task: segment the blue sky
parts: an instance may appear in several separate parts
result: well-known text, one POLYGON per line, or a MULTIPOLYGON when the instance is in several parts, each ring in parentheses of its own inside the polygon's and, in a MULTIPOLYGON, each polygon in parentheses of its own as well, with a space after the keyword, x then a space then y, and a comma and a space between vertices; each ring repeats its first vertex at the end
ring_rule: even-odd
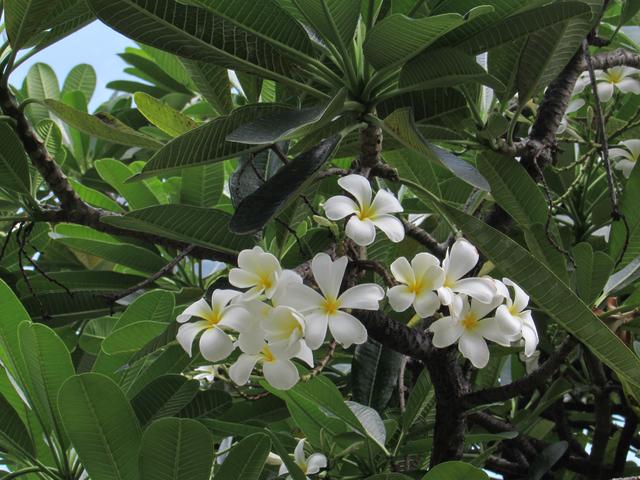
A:
POLYGON ((87 63, 93 66, 97 74, 97 88, 89 108, 95 108, 103 101, 108 99, 112 91, 106 88, 106 84, 112 80, 129 77, 122 72, 126 65, 116 54, 124 51, 125 47, 135 45, 132 41, 107 27, 97 20, 83 29, 67 37, 61 41, 35 55, 15 70, 11 78, 11 83, 20 86, 29 69, 34 63, 41 62, 49 64, 55 71, 61 84, 69 71, 76 65, 80 63, 87 63))

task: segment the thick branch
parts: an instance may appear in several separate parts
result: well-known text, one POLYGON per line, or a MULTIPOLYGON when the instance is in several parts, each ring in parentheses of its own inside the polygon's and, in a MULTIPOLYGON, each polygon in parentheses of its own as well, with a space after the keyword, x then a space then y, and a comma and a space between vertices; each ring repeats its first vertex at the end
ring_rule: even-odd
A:
POLYGON ((447 249, 440 245, 435 238, 431 236, 428 232, 406 220, 401 218, 407 236, 412 238, 424 246, 435 255, 440 258, 444 257, 447 249))

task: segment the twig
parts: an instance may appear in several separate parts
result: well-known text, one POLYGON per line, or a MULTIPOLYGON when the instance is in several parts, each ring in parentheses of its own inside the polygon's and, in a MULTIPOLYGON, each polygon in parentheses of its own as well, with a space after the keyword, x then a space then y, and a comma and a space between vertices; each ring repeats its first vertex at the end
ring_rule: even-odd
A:
POLYGON ((302 376, 301 379, 303 381, 307 381, 315 377, 321 373, 326 367, 335 354, 337 343, 334 339, 328 344, 328 350, 326 354, 310 372, 302 376))
POLYGON ((28 289, 30 294, 37 302, 39 306, 43 320, 51 318, 46 310, 45 306, 35 292, 29 279, 25 271, 23 261, 23 256, 26 256, 24 249, 25 243, 23 226, 24 228, 24 222, 20 222, 16 234, 16 240, 18 244, 18 264, 21 275, 28 289))
POLYGON ((365 270, 369 270, 374 272, 381 276, 387 286, 390 287, 397 285, 397 283, 385 266, 381 263, 377 261, 373 260, 356 260, 352 262, 356 265, 356 266, 365 270))
POLYGON ((406 404, 405 394, 407 389, 406 388, 404 379, 407 362, 409 357, 403 355, 401 360, 398 378, 398 392, 400 412, 403 413, 405 412, 406 404))
POLYGON ((291 235, 293 235, 295 239, 300 251, 303 258, 313 258, 313 253, 310 248, 306 243, 301 240, 296 231, 285 222, 278 218, 275 218, 276 222, 283 226, 291 235))

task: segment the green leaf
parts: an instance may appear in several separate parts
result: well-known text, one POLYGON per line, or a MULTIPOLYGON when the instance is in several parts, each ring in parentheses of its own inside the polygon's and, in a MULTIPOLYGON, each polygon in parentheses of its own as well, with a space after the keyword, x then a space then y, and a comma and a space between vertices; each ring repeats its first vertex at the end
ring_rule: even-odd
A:
POLYGON ((575 263, 576 294, 588 305, 592 305, 595 300, 600 296, 614 267, 614 262, 609 256, 602 252, 598 251, 594 252, 591 245, 583 241, 572 248, 572 253, 575 263))
POLYGON ((480 469, 468 463, 456 461, 452 461, 450 462, 445 462, 435 466, 421 479, 424 480, 459 480, 463 478, 466 480, 489 480, 489 476, 480 469))
POLYGON ((364 47, 364 53, 368 61, 378 70, 387 67, 400 66, 427 48, 440 37, 464 22, 464 16, 453 13, 437 15, 420 18, 411 18, 402 14, 393 14, 386 17, 375 26, 368 35, 364 47))
MULTIPOLYGON (((29 70, 25 79, 25 92, 28 97, 40 101, 47 99, 52 99, 56 100, 60 98, 60 90, 57 78, 55 73, 49 65, 42 63, 35 63, 29 70)), ((42 105, 36 103, 27 106, 26 111, 31 120, 36 123, 45 118, 49 118, 49 111, 42 105)))
POLYGON ((289 109, 290 107, 274 104, 265 104, 261 105, 249 105, 234 110, 230 115, 217 118, 204 124, 199 127, 176 138, 168 143, 153 156, 144 167, 140 175, 136 176, 137 179, 159 175, 166 176, 178 172, 184 168, 221 161, 261 149, 263 146, 249 146, 226 141, 227 135, 242 125, 256 118, 267 114, 289 109))
POLYGON ((287 110, 266 115, 241 126, 225 137, 227 141, 245 144, 262 145, 270 145, 302 135, 333 119, 342 109, 346 96, 346 90, 342 89, 333 97, 331 101, 321 106, 303 108, 299 110, 287 110))
POLYGON ((163 375, 150 383, 138 394, 133 399, 131 403, 142 426, 158 418, 174 416, 184 408, 195 398, 199 388, 199 382, 195 380, 189 380, 181 375, 163 375))
POLYGON ((115 212, 124 212, 124 208, 114 200, 98 190, 93 189, 82 184, 73 178, 68 178, 74 190, 82 200, 93 206, 115 212))
MULTIPOLYGON (((0 266, 12 271, 18 270, 19 266, 18 255, 21 248, 15 234, 12 234, 7 243, 4 256, 0 262, 0 266)), ((30 243, 39 251, 42 252, 46 250, 50 242, 50 238, 49 236, 51 229, 49 225, 45 223, 36 223, 29 238, 30 243)), ((0 237, 1 241, 7 241, 6 234, 0 237)))
POLYGON ((21 194, 30 195, 31 187, 31 182, 29 172, 29 160, 25 152, 21 142, 10 126, 5 122, 0 122, 0 143, 2 147, 0 150, 0 187, 8 189, 21 194))
POLYGON ((139 479, 138 468, 139 451, 141 440, 141 431, 133 410, 117 385, 107 377, 94 373, 86 373, 69 378, 60 390, 58 404, 65 428, 83 465, 93 480, 135 480, 139 479))
POLYGON ((635 259, 640 255, 640 209, 637 208, 640 203, 640 168, 634 168, 630 176, 625 185, 620 203, 620 212, 624 217, 629 229, 628 233, 624 222, 620 220, 613 222, 611 226, 609 248, 610 256, 617 262, 624 250, 624 254, 620 262, 620 266, 624 267, 635 259))
POLYGON ((224 391, 215 389, 198 391, 195 397, 191 402, 178 412, 177 416, 185 418, 208 418, 215 417, 222 414, 230 408, 232 404, 232 398, 230 394, 224 391))
POLYGON ((532 224, 524 231, 526 243, 531 253, 540 261, 550 268, 558 278, 568 285, 570 284, 565 253, 557 249, 564 247, 555 239, 556 245, 553 244, 550 239, 554 237, 554 230, 550 229, 546 232, 544 224, 532 224))
POLYGON ((211 64, 183 59, 182 62, 190 76, 198 91, 204 98, 220 115, 228 115, 233 108, 231 94, 231 85, 227 69, 211 64))
POLYGON ((403 108, 398 110, 386 117, 382 125, 383 130, 399 142, 405 147, 417 153, 427 161, 442 165, 452 172, 455 175, 471 185, 485 191, 489 191, 490 187, 487 181, 478 171, 475 166, 440 148, 430 144, 426 141, 416 127, 414 119, 409 108, 403 108))
POLYGON ((565 454, 569 446, 568 441, 560 441, 552 444, 545 448, 536 458, 529 473, 528 480, 541 480, 565 454))
POLYGON ((51 432, 63 443, 64 434, 57 403, 59 390, 65 381, 74 375, 75 371, 68 350, 63 342, 54 331, 45 325, 28 322, 23 322, 19 328, 19 343, 25 369, 24 386, 33 409, 37 412, 38 416, 44 424, 42 426, 47 432, 51 432))
POLYGON ((404 65, 400 74, 398 85, 400 91, 405 92, 443 87, 449 87, 471 83, 480 83, 499 91, 505 88, 499 80, 493 77, 477 62, 475 57, 455 48, 441 48, 433 50, 429 50, 417 56, 404 65))
POLYGON ((44 103, 55 115, 69 125, 87 134, 122 145, 136 146, 153 150, 156 150, 162 146, 161 143, 151 138, 132 129, 114 117, 106 113, 99 113, 95 115, 91 115, 76 109, 56 100, 50 99, 46 99, 44 103))
POLYGON ((94 21, 95 17, 84 0, 61 0, 58 4, 53 16, 47 23, 50 28, 43 34, 39 38, 38 43, 34 46, 33 53, 38 52, 53 44, 94 21))
POLYGON ((341 140, 341 135, 336 135, 322 142, 316 147, 298 156, 283 167, 272 177, 253 193, 242 200, 238 206, 230 223, 231 231, 240 234, 249 234, 259 230, 296 198, 298 193, 308 185, 320 169, 334 154, 341 140))
POLYGON ((550 270, 519 245, 508 237, 477 219, 447 205, 440 205, 458 225, 469 240, 481 250, 487 258, 503 271, 505 275, 521 286, 536 304, 561 326, 583 343, 599 359, 631 384, 640 385, 640 360, 576 295, 573 291, 550 270))
POLYGON ((44 119, 39 121, 35 129, 50 156, 54 158, 58 163, 62 164, 66 158, 66 152, 62 147, 62 133, 59 127, 53 120, 48 119, 44 119))
POLYGON ((623 25, 629 22, 640 10, 640 0, 625 0, 621 3, 623 4, 622 11, 620 15, 620 20, 619 24, 623 25))
POLYGON ((63 93, 74 91, 80 91, 88 102, 90 101, 94 93, 96 86, 96 74, 94 69, 91 65, 85 64, 79 64, 71 69, 64 82, 62 90, 63 93))
POLYGON ((132 184, 126 183, 126 180, 134 175, 134 171, 122 162, 114 159, 101 159, 94 162, 95 167, 102 179, 114 188, 128 203, 131 209, 140 209, 157 205, 159 202, 157 198, 145 183, 132 184))
POLYGON ((134 93, 134 99, 139 111, 154 125, 164 132, 173 137, 175 137, 187 132, 197 127, 197 123, 190 118, 157 99, 143 92, 134 93))
POLYGON ((366 480, 409 480, 412 478, 400 473, 380 473, 382 474, 377 474, 367 477, 366 480))
POLYGON ((640 255, 624 267, 610 276, 605 285, 604 288, 603 296, 621 290, 636 281, 640 276, 640 255))
POLYGON ((180 203, 201 207, 213 207, 217 205, 223 193, 225 176, 224 167, 223 163, 215 163, 198 167, 185 169, 182 174, 182 181, 180 193, 180 203))
POLYGON ((360 2, 356 1, 330 0, 293 0, 300 12, 314 29, 327 41, 341 47, 341 51, 346 55, 351 45, 358 21, 360 13, 360 2))
POLYGON ((159 0, 150 4, 144 0, 88 0, 89 4, 99 18, 113 29, 134 40, 188 59, 197 60, 264 76, 312 92, 318 92, 295 80, 290 63, 275 49, 268 43, 246 31, 237 28, 231 23, 203 9, 169 0, 159 0))
POLYGON ((383 411, 387 405, 396 387, 402 359, 402 355, 383 346, 374 340, 370 339, 365 343, 356 347, 352 363, 353 393, 353 399, 360 404, 372 407, 378 411, 383 411))
POLYGON ((30 434, 22 420, 14 408, 5 398, 1 393, 0 396, 0 446, 17 457, 22 457, 25 451, 33 457, 35 450, 34 444, 30 434))
POLYGON ((134 211, 122 216, 102 217, 102 221, 107 224, 130 230, 138 231, 186 242, 209 248, 213 250, 236 255, 241 249, 253 247, 253 240, 247 237, 240 237, 232 233, 229 229, 230 215, 220 210, 183 205, 162 205, 134 211))
MULTIPOLYGON (((244 198, 253 193, 267 180, 269 179, 284 165, 281 158, 271 149, 269 149, 253 154, 245 154, 238 159, 238 164, 236 168, 229 178, 229 187, 232 206, 236 207, 244 198)), ((277 145, 282 151, 286 151, 288 144, 284 142, 277 145)))
POLYGON ((136 352, 148 342, 165 331, 168 327, 167 323, 148 321, 140 321, 120 328, 110 334, 102 343, 101 349, 109 355, 116 355, 122 353, 127 353, 136 352))
POLYGON ((92 319, 85 324, 79 339, 79 344, 82 350, 93 355, 98 355, 102 342, 111 332, 118 319, 117 317, 109 316, 100 317, 92 319))
POLYGON ((191 96, 192 94, 190 89, 167 73, 155 62, 153 58, 149 58, 144 51, 131 48, 127 48, 125 52, 117 55, 134 68, 132 70, 138 76, 168 91, 184 94, 191 96))
POLYGON ((17 51, 27 44, 43 27, 60 2, 55 0, 13 0, 9 2, 4 2, 6 25, 7 32, 13 49, 17 51))
POLYGON ((154 422, 145 430, 142 440, 140 455, 140 480, 209 480, 213 463, 213 439, 207 428, 196 421, 187 419, 165 418, 154 422))
POLYGON ((407 400, 405 411, 402 416, 402 427, 404 431, 409 431, 420 416, 429 414, 435 408, 435 392, 429 376, 428 370, 423 368, 407 400))
MULTIPOLYGON (((386 163, 397 170, 400 177, 405 178, 422 185, 435 195, 441 197, 442 195, 435 169, 436 168, 432 163, 427 161, 419 154, 415 151, 410 149, 397 149, 383 152, 383 157, 386 163)), ((432 201, 431 197, 425 196, 420 190, 413 193, 426 204, 429 205, 432 201)))
POLYGON ((224 462, 216 474, 216 480, 258 480, 262 471, 271 448, 271 442, 268 436, 262 433, 257 433, 248 436, 239 442, 236 446, 232 448, 224 462))
POLYGON ((15 379, 20 379, 22 371, 22 356, 19 345, 18 327, 22 322, 30 320, 29 315, 12 290, 1 278, 0 280, 0 310, 3 314, 0 318, 0 351, 0 360, 10 374, 15 379))
POLYGON ((288 475, 294 480, 305 480, 308 478, 294 459, 282 442, 276 433, 270 430, 266 430, 271 440, 273 449, 275 454, 279 455, 288 471, 288 475))

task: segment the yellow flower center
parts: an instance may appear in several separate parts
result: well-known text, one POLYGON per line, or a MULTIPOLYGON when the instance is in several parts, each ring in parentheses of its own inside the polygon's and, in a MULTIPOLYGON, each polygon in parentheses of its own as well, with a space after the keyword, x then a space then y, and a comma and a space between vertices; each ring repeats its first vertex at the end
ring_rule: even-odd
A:
POLYGON ((297 464, 301 471, 305 474, 307 474, 308 468, 308 466, 306 462, 301 462, 297 464))
POLYGON ((369 219, 375 216, 375 211, 370 204, 369 206, 365 206, 360 209, 357 213, 357 217, 361 220, 364 220, 369 219))
POLYGON ((211 327, 215 326, 220 322, 222 317, 222 313, 220 309, 218 308, 214 308, 209 312, 208 312, 206 316, 206 320, 211 326, 211 327))
POLYGON ((617 70, 611 70, 605 74, 608 83, 615 84, 613 85, 620 83, 623 79, 624 78, 621 71, 617 70))
POLYGON ((478 323, 478 319, 476 315, 474 313, 470 312, 462 319, 462 324, 465 329, 468 330, 472 330, 476 327, 478 323))
POLYGON ((453 288, 456 282, 448 277, 446 277, 443 284, 443 287, 449 288, 453 288))
POLYGON ((271 280, 269 275, 261 275, 259 281, 258 285, 260 286, 266 290, 270 289, 273 285, 273 283, 271 280))
POLYGON ((418 279, 415 280, 415 281, 408 284, 408 288, 410 292, 416 295, 420 294, 420 293, 426 286, 422 278, 418 279))
POLYGON ((509 313, 514 316, 516 316, 520 313, 515 306, 516 305, 511 305, 508 309, 509 313))
POLYGON ((340 302, 336 299, 332 298, 326 298, 323 303, 322 307, 326 314, 331 315, 335 314, 338 310, 340 306, 340 302))
POLYGON ((262 349, 261 352, 263 356, 263 361, 266 363, 271 363, 276 361, 277 360, 275 356, 268 346, 265 345, 262 349))

